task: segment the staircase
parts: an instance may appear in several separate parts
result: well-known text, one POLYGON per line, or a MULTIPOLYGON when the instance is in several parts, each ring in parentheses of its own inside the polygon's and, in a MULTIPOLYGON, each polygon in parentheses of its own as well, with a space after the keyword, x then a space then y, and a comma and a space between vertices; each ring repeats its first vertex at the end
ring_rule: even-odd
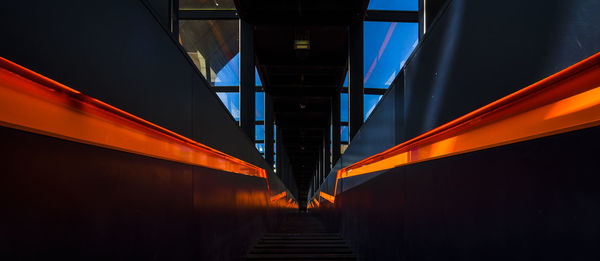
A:
POLYGON ((276 233, 269 233, 264 235, 249 253, 246 260, 309 260, 313 261, 320 260, 358 260, 346 243, 338 233, 327 233, 322 223, 315 218, 307 214, 299 213, 290 216, 286 219, 276 233))

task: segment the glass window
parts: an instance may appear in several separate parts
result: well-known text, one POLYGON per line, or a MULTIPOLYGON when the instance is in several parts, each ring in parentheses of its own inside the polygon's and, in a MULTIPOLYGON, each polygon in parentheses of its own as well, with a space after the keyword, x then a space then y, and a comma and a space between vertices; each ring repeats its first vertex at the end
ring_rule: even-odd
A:
POLYGON ((190 10, 235 10, 235 5, 233 0, 179 0, 179 9, 190 10))
POLYGON ((260 77, 256 68, 255 69, 255 85, 258 86, 262 86, 262 83, 260 77))
POLYGON ((234 58, 230 60, 227 64, 218 71, 213 81, 214 86, 239 86, 239 52, 234 58))
POLYGON ((348 126, 341 126, 341 139, 340 137, 341 142, 348 142, 349 140, 349 131, 348 126))
POLYGON ((255 108, 256 106, 255 115, 255 119, 256 121, 260 121, 264 120, 264 107, 265 109, 264 102, 264 92, 256 92, 255 97, 255 108))
POLYGON ((370 10, 383 10, 404 11, 418 11, 418 0, 370 0, 368 8, 370 10))
POLYGON ((348 147, 348 145, 346 144, 342 144, 341 147, 341 152, 342 154, 345 153, 345 152, 348 147))
POLYGON ((264 140, 265 138, 265 129, 264 125, 256 125, 255 128, 255 140, 264 140))
POLYGON ((341 111, 340 118, 341 122, 347 122, 348 120, 348 94, 346 93, 341 93, 340 96, 340 103, 341 111))
POLYGON ((381 99, 382 95, 375 95, 365 94, 364 97, 364 119, 366 120, 374 109, 379 101, 381 99))
POLYGON ((198 69, 213 86, 239 86, 239 20, 180 20, 180 42, 198 69))
POLYGON ((364 22, 364 88, 375 88, 386 89, 391 84, 418 42, 418 23, 377 22, 364 22))
POLYGON ((239 107, 239 93, 235 92, 221 92, 216 94, 218 95, 218 96, 222 102, 227 108, 236 121, 239 121, 240 114, 239 107))
POLYGON ((264 153, 264 144, 262 143, 257 143, 255 144, 258 151, 262 154, 264 153))

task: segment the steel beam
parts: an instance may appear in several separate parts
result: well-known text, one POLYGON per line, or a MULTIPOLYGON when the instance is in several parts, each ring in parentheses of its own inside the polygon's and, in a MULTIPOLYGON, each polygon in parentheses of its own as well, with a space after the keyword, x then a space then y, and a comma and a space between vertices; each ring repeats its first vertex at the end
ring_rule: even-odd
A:
POLYGON ((170 22, 171 24, 169 26, 172 37, 178 41, 179 37, 179 11, 178 13, 179 7, 179 0, 171 0, 170 3, 170 22))
POLYGON ((264 103, 265 121, 264 119, 265 135, 265 144, 264 142, 265 150, 265 159, 272 167, 273 163, 274 149, 273 143, 274 131, 274 125, 272 99, 270 93, 265 93, 264 103))
POLYGON ((254 41, 254 26, 240 19, 240 68, 239 72, 240 84, 239 90, 240 94, 240 125, 242 129, 250 138, 253 142, 255 139, 255 76, 254 41))
POLYGON ((419 1, 418 5, 418 17, 419 23, 418 27, 419 35, 419 40, 423 40, 422 39, 426 31, 426 13, 425 8, 426 0, 417 0, 419 1))
POLYGON ((341 111, 340 106, 340 95, 338 94, 333 96, 331 106, 331 129, 332 137, 331 135, 332 152, 331 150, 332 156, 332 165, 336 163, 340 157, 341 153, 341 147, 340 143, 341 139, 340 115, 341 111))
POLYGON ((411 22, 415 23, 419 22, 419 12, 415 11, 395 11, 373 10, 368 10, 364 21, 370 21, 393 22, 411 22))
POLYGON ((324 181, 327 176, 328 175, 331 168, 331 160, 330 158, 331 154, 330 145, 331 147, 330 141, 331 141, 330 137, 330 133, 331 129, 329 124, 323 133, 323 174, 320 182, 324 181))
MULTIPOLYGON (((239 19, 239 17, 236 10, 179 10, 178 14, 180 20, 230 20, 239 19)), ((174 1, 177 2, 179 1, 174 1)))
POLYGON ((363 21, 359 21, 349 25, 349 49, 348 47, 349 55, 349 84, 348 93, 349 102, 348 100, 349 114, 349 137, 351 141, 363 124, 364 117, 363 113, 364 109, 363 76, 364 61, 363 54, 363 29, 364 31, 363 21))

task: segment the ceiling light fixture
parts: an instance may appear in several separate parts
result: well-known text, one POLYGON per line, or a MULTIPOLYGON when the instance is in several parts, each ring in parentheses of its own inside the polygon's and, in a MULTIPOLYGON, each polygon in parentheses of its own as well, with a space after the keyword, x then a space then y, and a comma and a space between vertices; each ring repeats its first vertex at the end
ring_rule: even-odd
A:
POLYGON ((294 47, 295 50, 309 50, 310 48, 310 41, 308 40, 295 40, 294 47))

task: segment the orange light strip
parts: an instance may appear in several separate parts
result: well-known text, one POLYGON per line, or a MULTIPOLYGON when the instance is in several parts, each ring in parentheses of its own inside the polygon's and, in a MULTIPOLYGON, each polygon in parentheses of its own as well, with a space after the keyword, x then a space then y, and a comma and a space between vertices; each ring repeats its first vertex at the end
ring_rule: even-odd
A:
POLYGON ((321 206, 320 205, 320 202, 315 198, 312 200, 314 201, 314 205, 317 207, 321 206))
POLYGON ((328 194, 322 191, 320 191, 320 196, 326 200, 332 203, 334 203, 335 198, 334 197, 334 196, 328 194))
POLYGON ((172 161, 235 173, 266 178, 265 170, 202 144, 135 116, 70 88, 0 57, 0 125, 73 141, 137 154, 172 161))
POLYGON ((275 201, 280 199, 286 197, 287 193, 288 192, 284 191, 280 193, 271 197, 270 200, 271 201, 275 201))
POLYGON ((335 196, 339 179, 365 174, 420 162, 523 141, 576 130, 600 125, 600 52, 549 77, 461 117, 394 147, 348 166, 338 171, 334 191, 335 196))

